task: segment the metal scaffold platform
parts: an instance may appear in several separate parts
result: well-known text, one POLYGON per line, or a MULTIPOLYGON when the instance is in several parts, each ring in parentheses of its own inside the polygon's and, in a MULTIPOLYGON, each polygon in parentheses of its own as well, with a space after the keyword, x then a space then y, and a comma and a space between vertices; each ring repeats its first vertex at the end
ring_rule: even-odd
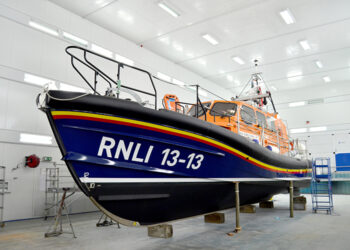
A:
POLYGON ((330 158, 320 157, 313 159, 312 170, 311 195, 312 193, 312 209, 315 214, 318 210, 323 211, 327 211, 327 213, 331 214, 333 210, 332 183, 332 179, 330 162, 330 158))
POLYGON ((65 164, 59 164, 52 161, 53 167, 49 167, 45 168, 45 221, 48 216, 56 215, 58 211, 58 206, 59 202, 62 197, 64 192, 64 188, 69 188, 71 192, 78 192, 80 191, 76 186, 72 178, 68 172, 64 172, 59 166, 65 166, 65 164))

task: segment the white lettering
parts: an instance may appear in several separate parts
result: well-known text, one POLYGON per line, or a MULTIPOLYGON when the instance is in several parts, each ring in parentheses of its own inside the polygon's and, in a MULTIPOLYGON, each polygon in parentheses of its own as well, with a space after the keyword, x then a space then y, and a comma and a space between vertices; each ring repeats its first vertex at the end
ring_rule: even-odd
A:
POLYGON ((140 143, 137 143, 135 150, 133 154, 132 161, 139 162, 143 162, 143 159, 141 158, 137 158, 138 153, 141 145, 140 143))
POLYGON ((118 159, 120 155, 120 152, 122 152, 122 154, 125 160, 128 160, 130 156, 134 142, 130 142, 128 146, 128 148, 126 148, 126 146, 123 140, 120 140, 117 147, 115 155, 115 158, 118 159))
MULTIPOLYGON (((114 158, 117 159, 123 158, 125 160, 129 160, 142 163, 143 162, 148 163, 149 161, 154 148, 154 146, 150 145, 147 151, 146 155, 144 159, 141 157, 139 155, 142 144, 140 143, 128 142, 130 143, 123 141, 125 140, 119 140, 117 147, 115 139, 109 137, 103 136, 101 140, 97 156, 103 156, 105 152, 107 156, 107 157, 112 158, 112 150, 115 146, 116 146, 114 158)), ((176 159, 177 156, 172 157, 176 159)))
POLYGON ((111 149, 115 146, 115 140, 112 138, 103 136, 102 138, 98 152, 97 156, 102 156, 104 150, 106 151, 107 157, 112 157, 111 149), (107 142, 109 142, 109 145, 106 145, 107 142))
POLYGON ((150 146, 146 155, 145 160, 145 161, 143 162, 148 163, 150 157, 153 149, 153 146, 150 146))

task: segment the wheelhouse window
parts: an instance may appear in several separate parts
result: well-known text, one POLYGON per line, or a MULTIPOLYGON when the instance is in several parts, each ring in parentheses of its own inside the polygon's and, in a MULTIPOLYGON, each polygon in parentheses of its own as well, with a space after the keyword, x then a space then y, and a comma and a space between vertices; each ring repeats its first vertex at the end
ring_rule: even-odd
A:
POLYGON ((236 114, 237 108, 237 104, 233 103, 225 102, 218 102, 214 104, 210 112, 210 115, 215 116, 235 116, 236 114))
POLYGON ((275 124, 275 120, 277 120, 273 117, 268 117, 267 119, 267 123, 268 127, 267 128, 273 131, 277 130, 276 129, 275 124))
POLYGON ((260 112, 256 112, 257 117, 258 125, 264 128, 267 128, 267 124, 266 119, 264 114, 260 112))
POLYGON ((250 124, 254 124, 256 123, 256 119, 254 110, 251 108, 244 105, 243 105, 240 111, 241 117, 241 119, 245 122, 250 124))
POLYGON ((204 115, 204 114, 209 108, 211 104, 211 102, 205 102, 207 103, 202 103, 202 105, 192 105, 190 109, 187 114, 190 116, 195 117, 196 117, 196 106, 198 106, 198 117, 200 117, 204 115), (203 104, 203 108, 204 106, 205 111, 203 110, 202 106, 203 104))

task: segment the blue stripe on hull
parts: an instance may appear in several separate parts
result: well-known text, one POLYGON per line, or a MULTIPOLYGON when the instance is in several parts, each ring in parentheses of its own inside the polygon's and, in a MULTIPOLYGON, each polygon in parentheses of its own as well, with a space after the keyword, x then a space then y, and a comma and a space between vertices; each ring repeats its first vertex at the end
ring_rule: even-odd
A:
POLYGON ((288 174, 272 172, 258 167, 234 155, 209 145, 188 139, 168 134, 122 125, 75 119, 56 119, 55 123, 66 149, 67 155, 63 157, 72 164, 79 178, 87 175, 92 178, 102 178, 106 177, 111 178, 123 177, 128 178, 162 178, 173 177, 210 178, 262 178, 303 177, 307 175, 303 174, 288 174), (127 148, 130 142, 134 143, 128 160, 125 159, 121 153, 118 159, 115 158, 115 152, 120 139, 124 142, 127 148), (111 157, 106 156, 108 151, 104 150, 102 155, 98 157, 98 153, 103 136, 111 138, 115 141, 115 145, 111 150, 111 157), (152 145, 153 149, 147 163, 134 161, 137 159, 145 161, 148 151, 152 145), (137 143, 140 144, 139 150, 133 161, 132 159, 137 143), (179 154, 177 157, 177 150, 179 154))

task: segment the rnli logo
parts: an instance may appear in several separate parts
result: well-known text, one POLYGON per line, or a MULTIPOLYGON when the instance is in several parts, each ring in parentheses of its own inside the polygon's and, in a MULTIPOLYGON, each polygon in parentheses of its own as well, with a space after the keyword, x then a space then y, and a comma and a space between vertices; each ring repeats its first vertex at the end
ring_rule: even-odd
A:
MULTIPOLYGON (((101 157, 105 157, 119 159, 123 159, 126 161, 130 161, 140 163, 146 163, 146 164, 150 161, 151 157, 154 147, 153 145, 146 147, 140 143, 136 143, 132 141, 128 142, 128 143, 121 139, 116 144, 116 140, 110 137, 103 136, 100 143, 97 155, 101 157)), ((200 168, 204 159, 204 155, 191 152, 181 152, 180 150, 168 148, 164 148, 161 152, 156 158, 155 156, 155 162, 158 158, 160 166, 174 167, 178 165, 179 167, 183 166, 188 169, 196 170, 200 168)), ((161 149, 157 151, 160 152, 161 149)))
POLYGON ((152 153, 154 147, 152 145, 148 147, 147 152, 145 156, 140 156, 140 148, 142 147, 141 143, 136 143, 132 142, 132 141, 127 144, 124 140, 119 140, 117 147, 116 145, 116 141, 112 138, 103 136, 100 144, 97 156, 106 156, 110 158, 121 159, 128 161, 130 160, 130 161, 142 163, 148 163, 152 153))

